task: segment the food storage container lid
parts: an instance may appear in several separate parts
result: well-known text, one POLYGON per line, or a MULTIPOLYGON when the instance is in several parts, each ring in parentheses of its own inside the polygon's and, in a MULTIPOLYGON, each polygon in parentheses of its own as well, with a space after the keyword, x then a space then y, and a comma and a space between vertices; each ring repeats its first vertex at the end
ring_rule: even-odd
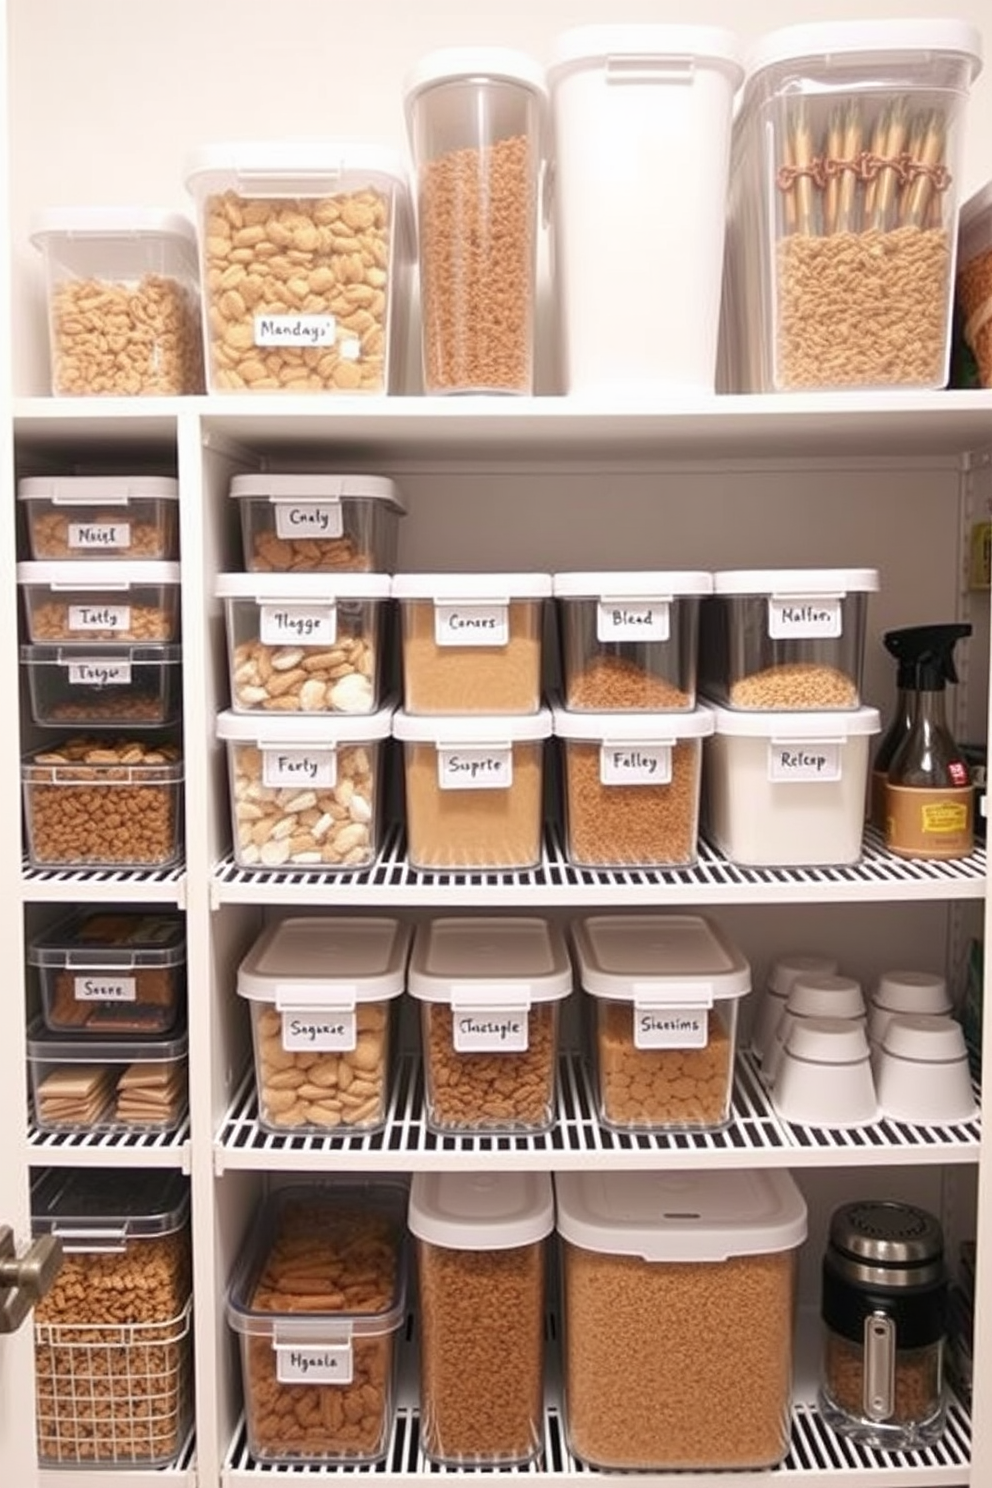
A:
POLYGON ((334 748, 347 743, 375 742, 390 737, 393 714, 392 706, 386 706, 373 713, 360 715, 333 713, 316 714, 290 713, 274 714, 261 712, 237 713, 232 710, 223 710, 216 716, 216 734, 219 739, 265 746, 293 748, 303 746, 334 748))
POLYGON ((186 964, 186 944, 184 922, 181 917, 148 911, 115 909, 77 912, 32 938, 27 949, 28 965, 52 968, 92 969, 159 968, 186 964))
POLYGON ((948 993, 946 979, 941 975, 919 970, 886 970, 881 973, 870 999, 873 1007, 899 1013, 920 1011, 923 998, 928 1003, 927 1011, 952 1011, 952 1002, 948 993))
POLYGON ((751 988, 750 964, 713 921, 703 915, 644 913, 617 915, 594 915, 579 919, 571 928, 581 984, 588 993, 610 1000, 707 1005, 714 999, 744 996, 751 988))
POLYGON ((238 967, 237 991, 243 998, 296 1008, 351 1005, 396 997, 403 991, 412 927, 391 917, 302 916, 285 918, 269 926, 255 942, 238 967))
POLYGON ((715 595, 774 596, 792 597, 799 596, 843 596, 850 592, 876 592, 879 588, 879 572, 874 569, 782 569, 778 570, 728 570, 713 572, 713 591, 715 595))
POLYGON ((890 54, 899 59, 910 52, 962 55, 971 61, 971 79, 977 76, 982 64, 982 38, 979 29, 966 21, 954 19, 899 18, 891 20, 860 20, 806 23, 777 29, 760 38, 746 57, 746 84, 764 68, 806 60, 828 70, 837 63, 845 67, 853 56, 890 54))
POLYGON ((702 707, 686 713, 657 713, 651 712, 573 713, 557 705, 553 710, 554 735, 570 741, 665 743, 709 736, 714 731, 711 711, 702 707))
POLYGON ((734 711, 708 702, 702 705, 713 714, 713 732, 717 735, 765 738, 777 741, 844 741, 850 737, 878 734, 882 728, 879 711, 868 706, 845 711, 759 712, 734 711))
POLYGON ((195 227, 186 217, 172 211, 154 208, 83 206, 73 207, 49 208, 37 214, 32 225, 30 240, 37 247, 42 247, 49 238, 83 236, 100 238, 105 237, 151 236, 178 239, 193 246, 196 241, 195 227))
POLYGON ((20 661, 33 665, 57 665, 65 667, 87 664, 113 666, 127 663, 133 665, 167 665, 180 664, 182 657, 182 647, 177 644, 145 644, 125 645, 101 642, 94 646, 92 657, 82 655, 79 646, 65 646, 54 644, 22 644, 20 648, 20 661))
POLYGON ((808 976, 827 976, 836 974, 840 962, 834 957, 803 953, 778 957, 770 969, 768 977, 768 989, 775 997, 786 998, 793 984, 798 978, 808 976))
POLYGON ((553 574, 553 594, 561 598, 636 598, 654 600, 686 595, 709 595, 713 588, 713 575, 706 571, 638 571, 562 572, 553 574))
POLYGON ((380 573, 223 573, 217 575, 214 591, 218 599, 253 599, 256 604, 336 604, 339 599, 389 599, 389 575, 380 573))
POLYGON ((444 1248, 478 1251, 499 1251, 539 1242, 554 1229, 554 1201, 551 1179, 548 1173, 523 1171, 499 1173, 416 1172, 412 1178, 407 1224, 412 1234, 419 1239, 444 1248))
POLYGON ((58 744, 36 750, 21 759, 21 778, 25 784, 49 784, 70 786, 89 783, 104 784, 102 777, 108 771, 114 773, 105 783, 111 786, 138 784, 168 785, 183 781, 183 760, 137 761, 133 763, 89 762, 82 760, 55 760, 47 757, 59 752, 58 744))
POLYGON ((527 54, 510 48, 478 46, 474 47, 442 47, 429 52, 409 71, 404 81, 405 110, 409 121, 414 101, 428 89, 439 84, 474 79, 516 83, 544 99, 546 94, 544 69, 527 54))
POLYGON ((26 1043, 28 1062, 71 1064, 88 1064, 173 1063, 186 1057, 188 1050, 188 1036, 187 1032, 165 1038, 143 1037, 116 1037, 100 1041, 90 1034, 74 1037, 70 1034, 49 1032, 39 1021, 28 1032, 26 1043))
POLYGON ((72 476, 58 475, 22 478, 18 483, 18 498, 22 500, 44 500, 55 505, 125 505, 134 500, 179 500, 178 480, 162 476, 72 476))
POLYGON ((789 1024, 785 1048, 787 1056, 804 1063, 835 1065, 865 1064, 869 1061, 870 1053, 863 1021, 859 1019, 828 1016, 795 1018, 789 1024))
POLYGON ((883 1051, 899 1058, 926 1064, 937 1063, 966 1062, 968 1057, 965 1036, 961 1025, 949 1016, 937 1014, 920 1014, 900 1013, 893 1016, 886 1024, 881 1042, 883 1051))
POLYGON ((427 1001, 487 1005, 521 1005, 563 998, 572 990, 572 970, 563 934, 555 923, 536 917, 482 917, 439 917, 417 927, 408 973, 408 991, 413 997, 427 1001))
POLYGON ((432 742, 442 746, 480 744, 493 745, 499 743, 541 740, 550 737, 552 730, 551 713, 546 707, 531 715, 414 715, 400 709, 393 715, 393 736, 405 742, 432 742))
POLYGON ((375 144, 331 139, 326 141, 274 140, 218 143, 199 147, 188 158, 185 178, 187 190, 209 193, 230 187, 248 196, 323 196, 350 189, 348 179, 357 177, 376 186, 396 189, 405 200, 409 197, 408 173, 399 154, 375 144))
POLYGON ((975 257, 992 250, 992 180, 967 200, 960 210, 957 262, 957 273, 975 257))
POLYGON ((228 494, 235 499, 267 499, 271 501, 320 502, 365 499, 381 502, 395 508, 398 513, 405 514, 406 508, 396 483, 389 478, 363 474, 262 472, 234 476, 228 494))
POLYGON ((801 1245, 807 1234, 807 1207, 789 1172, 773 1169, 686 1170, 663 1172, 632 1172, 589 1169, 554 1174, 558 1233, 567 1241, 589 1251, 671 1262, 723 1261, 735 1257, 786 1251, 801 1245))
POLYGON ((129 1240, 167 1235, 181 1229, 189 1219, 189 1181, 177 1171, 153 1169, 79 1169, 51 1168, 44 1171, 31 1191, 32 1227, 35 1233, 51 1232, 62 1236, 65 1250, 76 1251, 122 1249, 129 1240))
POLYGON ((49 585, 53 588, 76 591, 101 589, 124 590, 131 588, 178 585, 180 581, 180 566, 178 562, 143 560, 89 561, 83 564, 70 560, 26 561, 17 564, 16 575, 18 584, 49 585))
MULTIPOLYGON (((553 88, 567 73, 584 66, 605 64, 610 70, 610 83, 628 81, 639 85, 652 80, 651 66, 680 61, 701 65, 716 65, 727 74, 736 90, 744 75, 740 42, 732 32, 719 27, 670 24, 622 24, 618 25, 592 25, 573 28, 560 34, 553 45, 549 69, 549 80, 553 88)), ((658 81, 666 81, 664 71, 659 71, 658 81)))
POLYGON ((398 599, 421 599, 447 602, 456 601, 488 601, 493 602, 550 597, 552 590, 551 575, 543 573, 410 573, 393 575, 391 595, 398 599))

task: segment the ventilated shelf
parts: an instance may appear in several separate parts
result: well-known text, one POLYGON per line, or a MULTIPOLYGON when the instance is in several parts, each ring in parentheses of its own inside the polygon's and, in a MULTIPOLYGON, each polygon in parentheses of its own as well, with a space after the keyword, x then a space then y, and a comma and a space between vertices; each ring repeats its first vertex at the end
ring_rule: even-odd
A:
POLYGON ((174 1465, 161 1468, 141 1468, 136 1466, 118 1465, 109 1466, 103 1471, 93 1467, 66 1465, 39 1469, 40 1488, 97 1488, 98 1482, 112 1480, 114 1488, 166 1488, 172 1484, 197 1488, 195 1442, 192 1432, 174 1465))
POLYGON ((28 1124, 28 1162, 33 1165, 105 1167, 117 1165, 131 1167, 179 1168, 187 1174, 190 1170, 190 1122, 187 1114, 180 1127, 171 1132, 137 1131, 96 1132, 74 1131, 59 1132, 39 1129, 33 1120, 28 1124))
POLYGON ((25 857, 22 864, 22 892, 25 900, 75 903, 92 901, 120 903, 132 902, 173 904, 185 908, 186 873, 182 864, 168 868, 141 870, 32 868, 25 857))

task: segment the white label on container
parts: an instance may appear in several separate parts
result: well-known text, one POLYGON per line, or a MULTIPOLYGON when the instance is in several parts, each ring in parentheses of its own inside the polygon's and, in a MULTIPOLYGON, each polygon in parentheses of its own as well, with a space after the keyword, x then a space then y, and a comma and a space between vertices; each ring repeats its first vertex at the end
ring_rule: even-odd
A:
POLYGON ((67 628, 71 631, 99 631, 128 632, 131 627, 131 607, 127 605, 71 605, 67 606, 67 628))
POLYGON ((438 783, 441 790, 476 789, 509 789, 513 782, 513 752, 511 746, 438 746, 438 783))
POLYGON ((603 599, 598 602, 597 617, 597 639, 602 642, 666 642, 670 636, 670 605, 666 599, 647 600, 629 599, 615 600, 603 599))
POLYGON ((118 522, 114 523, 68 523, 68 542, 69 549, 126 549, 131 547, 131 526, 129 522, 118 522))
POLYGON ((807 597, 793 598, 772 596, 768 601, 768 634, 771 639, 796 640, 840 637, 842 633, 842 604, 839 597, 807 597))
POLYGON ((130 685, 132 678, 132 667, 130 661, 107 662, 94 658, 86 658, 70 663, 68 667, 68 681, 70 685, 77 685, 95 687, 130 685))
POLYGON ((459 1053, 482 1052, 526 1052, 528 1048, 529 1030, 529 1011, 525 1008, 472 1007, 453 1010, 453 1048, 459 1053))
POLYGON ((314 1346, 310 1345, 275 1345, 277 1360, 276 1374, 278 1382, 285 1384, 319 1384, 346 1385, 352 1383, 353 1373, 353 1353, 350 1343, 314 1346))
POLYGON ((270 788, 298 788, 301 792, 312 788, 333 789, 337 782, 337 751, 333 749, 310 748, 302 749, 268 747, 263 749, 263 785, 270 788))
POLYGON ((336 318, 332 315, 310 314, 293 314, 287 315, 268 314, 254 316, 254 345, 265 347, 294 346, 303 347, 333 346, 336 338, 336 318))
POLYGON ((275 505, 275 528, 277 536, 284 539, 315 537, 339 538, 343 531, 342 507, 339 501, 329 501, 325 503, 296 503, 279 501, 275 505))
POLYGON ((435 604, 435 642, 440 647, 505 647, 509 639, 509 605, 504 603, 479 604, 467 601, 435 604))
POLYGON ((287 1051, 330 1051, 349 1052, 355 1050, 357 1021, 354 1010, 333 1010, 322 1012, 312 1010, 282 1013, 282 1047, 287 1051))
POLYGON ((135 1002, 137 998, 137 979, 132 976, 108 976, 100 974, 74 976, 74 1000, 82 1002, 135 1002))
POLYGON ((640 1049, 703 1048, 708 1042, 708 1011, 705 1007, 648 1005, 634 1001, 634 1045, 640 1049))
POLYGON ((616 786, 667 785, 672 781, 672 746, 668 744, 617 744, 605 742, 601 745, 600 758, 600 780, 603 785, 616 786))
POLYGON ((816 741, 770 741, 768 752, 768 780, 774 783, 838 782, 842 777, 841 741, 820 742, 816 741))
POLYGON ((311 645, 334 646, 337 636, 337 610, 335 605, 308 606, 269 604, 261 606, 259 636, 263 644, 283 646, 294 642, 311 645))

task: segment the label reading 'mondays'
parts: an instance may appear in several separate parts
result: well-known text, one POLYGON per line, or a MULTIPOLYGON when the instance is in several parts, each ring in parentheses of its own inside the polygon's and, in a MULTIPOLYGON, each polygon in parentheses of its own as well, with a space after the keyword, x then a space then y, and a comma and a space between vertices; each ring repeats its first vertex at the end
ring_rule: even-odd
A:
POLYGON ((127 605, 71 605, 67 605, 67 627, 69 631, 88 632, 128 632, 131 627, 131 607, 127 605))
POLYGON ((282 1012, 282 1047, 288 1052, 323 1051, 350 1052, 355 1049, 357 1037, 356 1016, 354 1010, 346 1010, 282 1012))
POLYGON ((599 601, 597 611, 597 639, 602 642, 666 642, 670 635, 670 606, 667 600, 604 600, 599 601))
POLYGON ((346 1385, 353 1382, 353 1356, 350 1344, 328 1344, 323 1346, 276 1345, 277 1363, 276 1373, 278 1382, 285 1384, 317 1384, 346 1385))
POLYGON ((772 597, 768 601, 768 634, 771 639, 796 640, 803 639, 836 638, 842 636, 842 604, 840 598, 812 596, 801 598, 772 597))
POLYGON ((841 741, 770 741, 768 751, 768 778, 771 783, 786 783, 837 782, 842 778, 841 741))
POLYGON ((73 984, 74 1000, 81 1002, 133 1002, 137 1001, 136 978, 132 976, 110 976, 99 974, 75 975, 73 984))
POLYGON ((267 314, 255 316, 253 324, 254 345, 264 347, 292 346, 307 347, 333 346, 336 338, 336 321, 334 315, 306 314, 293 314, 287 315, 267 314))
POLYGON ((342 507, 339 501, 331 501, 318 503, 279 501, 275 507, 275 529, 278 537, 284 539, 305 538, 310 537, 339 538, 343 531, 342 507))
POLYGON ((266 747, 262 753, 264 786, 277 789, 297 788, 302 792, 316 788, 333 789, 337 782, 337 752, 333 749, 301 749, 266 747))
POLYGON ((131 526, 129 522, 117 522, 113 523, 68 523, 67 544, 70 549, 128 549, 131 545, 131 526))
POLYGON ((437 751, 438 759, 438 783, 441 790, 468 789, 508 789, 513 784, 513 752, 510 746, 439 746, 437 751))
POLYGON ((483 1052, 526 1052, 528 1048, 529 1026, 529 1014, 527 1008, 492 1008, 474 1007, 470 1009, 453 1008, 453 1044, 455 1051, 460 1053, 483 1052))
POLYGON ((436 603, 434 608, 435 626, 435 643, 440 647, 502 647, 508 645, 509 635, 508 604, 496 603, 480 604, 473 602, 436 603))
POLYGON ((337 608, 333 605, 302 606, 294 605, 267 604, 260 607, 259 637, 263 644, 281 646, 296 644, 318 645, 332 647, 337 639, 337 608))

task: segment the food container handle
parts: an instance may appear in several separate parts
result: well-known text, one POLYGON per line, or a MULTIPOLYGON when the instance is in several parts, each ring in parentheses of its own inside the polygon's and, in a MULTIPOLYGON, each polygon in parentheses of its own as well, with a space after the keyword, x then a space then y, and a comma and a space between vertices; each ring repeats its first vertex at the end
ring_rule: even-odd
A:
POLYGON ((51 1233, 61 1238, 64 1253, 78 1253, 109 1254, 122 1253, 127 1249, 128 1229, 126 1224, 117 1228, 102 1226, 91 1228, 83 1226, 75 1226, 64 1228, 56 1222, 52 1225, 51 1233))
POLYGON ((689 982, 672 979, 663 980, 633 981, 631 989, 632 997, 636 1003, 648 1006, 659 1006, 676 1005, 682 1007, 711 1008, 714 1001, 714 989, 712 984, 704 981, 689 982))
POLYGON ((681 84, 691 84, 695 78, 696 64, 692 57, 674 54, 642 55, 613 54, 607 57, 605 63, 606 80, 608 84, 648 83, 681 84))
POLYGON ((495 980, 481 980, 470 983, 451 983, 450 1000, 453 1008, 488 1008, 529 1009, 533 1000, 531 984, 527 982, 511 982, 495 980))
POLYGON ((274 984, 274 999, 277 1010, 284 1012, 311 1011, 354 1011, 357 998, 357 987, 353 984, 335 983, 333 989, 329 989, 327 982, 316 981, 310 982, 300 980, 274 984))
POLYGON ((283 197, 297 194, 308 199, 333 194, 342 190, 342 182, 345 172, 343 167, 336 170, 328 170, 321 174, 304 170, 294 171, 290 169, 276 172, 240 170, 235 173, 238 194, 244 196, 283 197))

